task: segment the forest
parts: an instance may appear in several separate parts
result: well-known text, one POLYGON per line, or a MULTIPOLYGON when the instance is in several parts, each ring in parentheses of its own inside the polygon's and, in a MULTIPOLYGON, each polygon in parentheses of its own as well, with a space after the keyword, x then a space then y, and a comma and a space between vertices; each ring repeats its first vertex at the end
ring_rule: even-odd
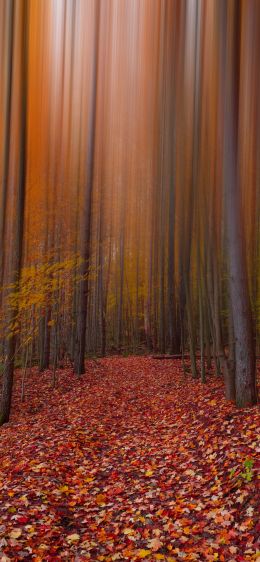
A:
POLYGON ((260 0, 0 0, 0 523, 0 561, 137 561, 260 562, 259 481, 260 252, 260 76, 258 65, 260 46, 260 0))

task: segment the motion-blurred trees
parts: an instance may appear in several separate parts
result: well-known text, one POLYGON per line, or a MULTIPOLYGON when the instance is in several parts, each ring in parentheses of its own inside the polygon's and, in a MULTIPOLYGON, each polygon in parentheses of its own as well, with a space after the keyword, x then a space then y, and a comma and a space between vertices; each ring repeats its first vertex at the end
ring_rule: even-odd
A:
POLYGON ((36 363, 41 370, 52 368, 54 385, 65 355, 78 375, 84 372, 86 355, 112 353, 141 353, 174 354, 182 357, 184 374, 189 371, 204 382, 214 373, 225 378, 226 397, 243 406, 255 403, 255 354, 260 348, 260 270, 259 263, 260 223, 259 219, 260 197, 259 73, 257 55, 260 44, 260 5, 258 1, 196 0, 192 1, 164 0, 157 2, 133 0, 78 0, 69 2, 0 0, 0 75, 3 86, 0 92, 0 192, 1 345, 3 381, 2 421, 8 421, 14 364, 36 363))

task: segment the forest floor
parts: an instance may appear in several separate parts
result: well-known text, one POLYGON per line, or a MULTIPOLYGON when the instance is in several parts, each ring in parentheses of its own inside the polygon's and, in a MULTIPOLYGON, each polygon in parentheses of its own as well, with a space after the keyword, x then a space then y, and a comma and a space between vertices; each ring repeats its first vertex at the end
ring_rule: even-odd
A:
POLYGON ((12 418, 0 431, 0 561, 112 561, 116 560, 175 561, 260 561, 260 547, 257 543, 260 527, 258 521, 259 497, 257 493, 257 455, 259 451, 259 413, 256 407, 241 411, 225 400, 222 380, 211 374, 206 385, 183 376, 180 361, 159 361, 146 357, 112 358, 88 361, 86 374, 79 379, 68 369, 59 372, 59 386, 54 391, 51 387, 51 372, 40 374, 34 368, 26 385, 26 402, 20 402, 21 373, 17 371, 12 418))

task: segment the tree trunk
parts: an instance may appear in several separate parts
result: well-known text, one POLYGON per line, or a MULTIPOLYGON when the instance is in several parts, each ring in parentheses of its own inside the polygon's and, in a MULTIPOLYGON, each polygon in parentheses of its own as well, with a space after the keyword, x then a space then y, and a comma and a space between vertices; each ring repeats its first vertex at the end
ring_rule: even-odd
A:
POLYGON ((223 19, 222 26, 224 35, 225 57, 224 88, 223 87, 224 103, 224 183, 226 222, 227 249, 229 268, 229 288, 234 330, 235 352, 236 400, 237 407, 244 407, 253 405, 257 402, 255 372, 255 349, 253 337, 253 325, 250 304, 244 244, 244 236, 239 179, 238 144, 239 96, 240 68, 240 42, 241 30, 240 26, 241 10, 241 0, 231 0, 223 5, 223 19))
POLYGON ((94 54, 92 78, 92 87, 90 103, 90 119, 87 143, 87 156, 86 171, 87 177, 83 208, 83 216, 81 242, 81 254, 83 262, 80 268, 80 274, 82 278, 80 282, 77 315, 77 328, 74 363, 74 370, 79 375, 85 372, 85 364, 86 324, 88 293, 88 276, 90 253, 91 219, 94 172, 95 141, 96 133, 97 91, 98 73, 99 51, 100 10, 100 0, 95 0, 95 18, 94 47, 94 54))
MULTIPOLYGON (((13 247, 12 266, 12 283, 16 284, 17 290, 19 289, 19 282, 22 259, 23 237, 24 213, 26 174, 26 167, 27 163, 26 156, 27 130, 27 83, 28 61, 28 29, 29 25, 28 0, 22 0, 19 5, 15 4, 15 16, 19 15, 20 19, 19 26, 21 34, 20 83, 20 114, 18 176, 18 180, 16 206, 16 217, 13 247)), ((8 339, 7 344, 7 355, 5 368, 3 373, 2 398, 0 424, 10 421, 9 420, 11 405, 13 381, 14 362, 16 343, 16 336, 13 332, 8 339)), ((15 307, 10 313, 10 327, 14 322, 18 311, 15 307)))
POLYGON ((3 169, 2 186, 0 212, 0 287, 2 287, 4 270, 4 240, 5 232, 6 210, 6 204, 8 184, 10 152, 11 122, 12 85, 13 79, 13 65, 14 51, 13 47, 14 39, 14 0, 10 0, 8 6, 9 6, 8 13, 8 34, 7 63, 8 72, 7 74, 5 98, 6 98, 5 116, 4 127, 3 154, 3 169))

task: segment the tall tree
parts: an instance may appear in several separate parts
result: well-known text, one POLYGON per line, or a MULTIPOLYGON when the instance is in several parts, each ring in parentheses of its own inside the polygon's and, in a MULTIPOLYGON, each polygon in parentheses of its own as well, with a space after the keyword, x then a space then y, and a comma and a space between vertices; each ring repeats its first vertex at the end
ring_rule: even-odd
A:
POLYGON ((100 19, 100 0, 95 0, 95 7, 94 40, 91 93, 89 109, 89 116, 87 146, 86 169, 86 177, 87 175, 83 206, 83 213, 81 229, 80 252, 82 258, 83 258, 80 270, 81 279, 79 287, 79 294, 77 306, 77 326, 76 341, 74 363, 74 369, 77 374, 81 374, 85 372, 85 365, 86 323, 88 296, 88 280, 90 253, 91 231, 91 219, 95 155, 95 147, 97 111, 97 92, 98 78, 100 19))
MULTIPOLYGON (((22 259, 24 218, 25 196, 26 174, 27 161, 26 154, 27 132, 27 107, 28 75, 28 52, 29 18, 29 0, 15 1, 15 20, 17 17, 17 29, 19 33, 17 39, 20 38, 20 77, 19 100, 20 105, 19 122, 19 138, 17 168, 17 186, 15 206, 14 240, 13 244, 11 281, 18 291, 22 259)), ((10 312, 9 323, 11 332, 7 341, 6 363, 3 374, 2 387, 1 415, 0 420, 1 424, 8 422, 10 414, 13 382, 14 363, 16 343, 16 335, 13 327, 17 314, 17 308, 13 307, 10 312)), ((14 50, 14 41, 13 43, 13 52, 14 50)))
POLYGON ((226 217, 226 229, 227 251, 229 267, 229 275, 228 279, 234 331, 235 351, 236 402, 238 407, 245 407, 255 404, 257 399, 256 392, 255 367, 255 347, 253 333, 253 324, 250 303, 245 254, 245 239, 241 201, 241 191, 239 171, 239 106, 240 72, 241 28, 242 6, 241 0, 230 0, 220 4, 222 15, 221 25, 223 36, 223 41, 225 52, 223 61, 224 65, 223 85, 224 107, 224 141, 223 164, 225 205, 226 217))
POLYGON ((1 191, 0 218, 0 287, 3 283, 4 265, 4 238, 5 230, 6 208, 8 181, 10 154, 11 119, 12 90, 13 78, 14 38, 14 0, 10 0, 7 6, 8 10, 7 15, 7 64, 6 62, 7 72, 5 94, 4 130, 3 149, 3 171, 1 191))

